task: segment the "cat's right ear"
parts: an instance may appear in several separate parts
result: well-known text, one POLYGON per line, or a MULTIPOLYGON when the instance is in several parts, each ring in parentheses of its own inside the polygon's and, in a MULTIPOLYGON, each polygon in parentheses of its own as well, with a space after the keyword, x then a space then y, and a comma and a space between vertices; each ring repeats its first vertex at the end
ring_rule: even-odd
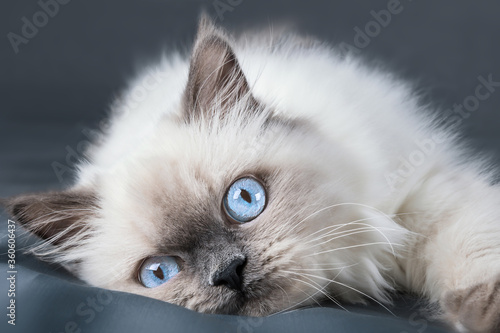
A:
POLYGON ((92 192, 85 190, 69 190, 67 191, 22 195, 15 197, 1 200, 0 204, 5 207, 7 211, 13 218, 17 222, 23 226, 26 230, 49 242, 56 245, 62 244, 73 236, 81 233, 89 229, 87 221, 89 217, 95 214, 97 206, 97 200, 95 196, 92 192))
POLYGON ((184 95, 184 104, 186 119, 192 119, 201 115, 214 116, 213 111, 223 116, 235 103, 243 100, 251 106, 257 104, 250 92, 250 88, 228 39, 223 31, 215 26, 211 20, 206 14, 202 14, 190 63, 188 82, 184 95))

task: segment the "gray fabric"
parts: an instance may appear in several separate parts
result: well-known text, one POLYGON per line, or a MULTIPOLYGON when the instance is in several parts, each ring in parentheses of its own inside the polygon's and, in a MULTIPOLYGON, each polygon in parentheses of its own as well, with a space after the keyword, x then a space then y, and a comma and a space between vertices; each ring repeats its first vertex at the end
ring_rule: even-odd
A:
MULTIPOLYGON (((374 19, 373 13, 387 8, 390 0, 338 1, 271 1, 259 0, 161 1, 89 0, 73 1, 59 7, 58 13, 15 53, 7 37, 0 44, 0 196, 61 188, 72 181, 72 172, 68 171, 57 177, 52 166, 55 161, 70 168, 88 134, 83 129, 96 127, 113 95, 124 87, 124 80, 135 72, 134 65, 157 58, 158 52, 173 46, 187 50, 194 33, 199 10, 202 6, 227 28, 264 27, 281 22, 295 22, 298 30, 334 43, 356 44, 356 26, 362 29, 374 19), (226 12, 218 16, 214 5, 232 4, 226 12)), ((1 313, 0 332, 55 332, 72 331, 71 321, 83 332, 191 332, 195 331, 242 332, 439 332, 443 330, 423 316, 421 307, 409 296, 398 298, 393 310, 395 318, 375 304, 365 307, 349 307, 349 313, 334 307, 305 309, 261 319, 200 314, 158 301, 124 293, 103 293, 76 280, 59 267, 50 266, 20 252, 25 242, 18 238, 17 249, 18 269, 16 285, 17 323, 15 328, 7 325, 5 313, 1 313), (110 301, 90 320, 89 308, 80 305, 98 296, 112 295, 110 301)), ((406 78, 419 81, 417 87, 428 94, 427 101, 446 109, 474 94, 479 76, 492 75, 495 81, 500 81, 499 1, 420 1, 402 0, 400 13, 391 16, 391 21, 358 50, 362 57, 378 61, 406 78)), ((462 124, 465 134, 475 147, 499 160, 500 135, 498 129, 500 93, 494 92, 462 124)), ((4 2, 0 9, 0 32, 21 34, 23 16, 30 20, 41 8, 37 0, 4 2)), ((0 216, 1 248, 0 268, 7 272, 6 244, 7 216, 0 216)), ((8 284, 3 277, 0 281, 0 303, 6 314, 8 284)))

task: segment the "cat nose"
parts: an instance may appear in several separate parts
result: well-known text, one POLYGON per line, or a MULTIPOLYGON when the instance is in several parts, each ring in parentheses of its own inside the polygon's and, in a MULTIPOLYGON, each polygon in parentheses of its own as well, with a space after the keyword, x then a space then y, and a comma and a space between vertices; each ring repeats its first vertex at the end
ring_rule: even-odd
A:
POLYGON ((215 272, 212 277, 212 281, 214 286, 225 285, 231 289, 238 291, 242 290, 243 269, 246 262, 246 258, 241 258, 239 257, 234 259, 225 267, 215 272))

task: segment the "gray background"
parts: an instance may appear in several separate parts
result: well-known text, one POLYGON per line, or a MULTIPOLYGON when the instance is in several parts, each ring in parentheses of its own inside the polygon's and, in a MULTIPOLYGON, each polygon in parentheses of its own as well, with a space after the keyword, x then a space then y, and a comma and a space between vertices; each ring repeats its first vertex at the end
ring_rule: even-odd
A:
MULTIPOLYGON (((242 3, 218 17, 212 1, 177 1, 155 0, 131 1, 72 1, 59 7, 59 12, 25 45, 21 44, 16 55, 6 36, 8 32, 21 33, 22 17, 30 19, 40 8, 35 0, 3 2, 0 12, 0 31, 4 36, 0 45, 1 68, 0 81, 0 196, 62 186, 50 165, 55 161, 65 164, 66 146, 76 150, 79 141, 86 139, 81 130, 94 127, 105 114, 113 97, 142 64, 157 59, 160 53, 172 48, 189 49, 196 27, 196 20, 201 8, 205 9, 227 28, 264 27, 285 22, 294 24, 297 30, 334 43, 344 42, 353 44, 355 26, 362 28, 373 18, 369 12, 387 8, 388 1, 232 1, 242 3)), ((496 1, 415 1, 401 0, 402 13, 392 16, 391 22, 360 52, 363 57, 379 61, 404 77, 419 82, 419 88, 428 94, 428 100, 443 108, 450 107, 474 92, 478 76, 491 74, 500 82, 500 3, 496 1)), ((463 124, 464 131, 482 151, 496 155, 500 152, 498 124, 500 92, 496 92, 487 100, 463 124)), ((62 176, 64 181, 71 182, 71 176, 69 171, 62 176)))
MULTIPOLYGON (((196 28, 196 20, 201 8, 205 8, 222 25, 232 30, 256 27, 270 27, 274 24, 291 23, 299 31, 333 43, 354 43, 355 27, 363 29, 367 23, 374 20, 370 12, 386 9, 389 1, 290 1, 220 0, 224 3, 240 3, 218 17, 212 1, 121 0, 105 1, 71 1, 65 5, 60 5, 59 12, 49 20, 27 44, 21 44, 16 55, 6 36, 10 32, 21 35, 22 17, 30 19, 42 8, 33 0, 3 2, 0 6, 0 31, 3 35, 0 48, 0 196, 8 196, 24 192, 61 188, 71 182, 71 172, 66 172, 60 182, 52 167, 53 161, 66 165, 67 147, 76 150, 79 142, 86 139, 82 130, 95 127, 106 112, 112 99, 142 64, 156 60, 161 52, 174 48, 188 51, 196 28)), ((500 1, 433 1, 401 0, 402 12, 392 16, 391 22, 360 51, 361 56, 381 63, 407 79, 418 82, 419 89, 427 94, 426 100, 445 109, 473 94, 479 74, 486 77, 491 73, 495 81, 500 81, 500 1)), ((463 123, 463 132, 475 148, 500 160, 500 134, 497 128, 500 112, 500 91, 496 91, 463 123)), ((26 266, 37 272, 48 268, 27 259, 26 266)), ((409 319, 405 321, 409 333, 422 327, 409 319)), ((238 326, 225 326, 230 332, 238 326)), ((272 323, 266 322, 262 327, 272 327, 272 323)), ((55 331, 61 326, 46 327, 55 331)), ((118 295, 130 302, 128 296, 118 295)), ((295 316, 288 320, 293 325, 295 316)))

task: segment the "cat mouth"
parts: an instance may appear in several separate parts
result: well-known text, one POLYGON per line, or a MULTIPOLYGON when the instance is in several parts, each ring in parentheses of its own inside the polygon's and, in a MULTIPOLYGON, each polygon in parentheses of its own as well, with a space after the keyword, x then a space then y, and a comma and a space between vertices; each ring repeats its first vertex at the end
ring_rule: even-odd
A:
POLYGON ((275 295, 270 290, 266 292, 261 283, 256 291, 255 285, 250 284, 245 286, 239 291, 232 290, 225 301, 216 308, 212 313, 219 314, 247 316, 254 316, 259 317, 269 315, 280 310, 272 300, 271 295, 275 295))
POLYGON ((216 307, 202 308, 204 307, 199 305, 192 309, 199 312, 215 314, 236 315, 244 315, 244 309, 246 309, 248 300, 243 294, 242 292, 239 292, 229 297, 223 302, 219 302, 216 307))
POLYGON ((216 303, 216 307, 210 307, 206 308, 204 305, 200 304, 194 308, 195 311, 215 314, 238 315, 254 315, 261 316, 265 313, 257 314, 253 311, 261 306, 258 305, 266 303, 266 299, 265 295, 255 293, 251 285, 244 284, 240 290, 234 290, 224 286, 218 286, 214 293, 212 294, 213 304, 216 303))

